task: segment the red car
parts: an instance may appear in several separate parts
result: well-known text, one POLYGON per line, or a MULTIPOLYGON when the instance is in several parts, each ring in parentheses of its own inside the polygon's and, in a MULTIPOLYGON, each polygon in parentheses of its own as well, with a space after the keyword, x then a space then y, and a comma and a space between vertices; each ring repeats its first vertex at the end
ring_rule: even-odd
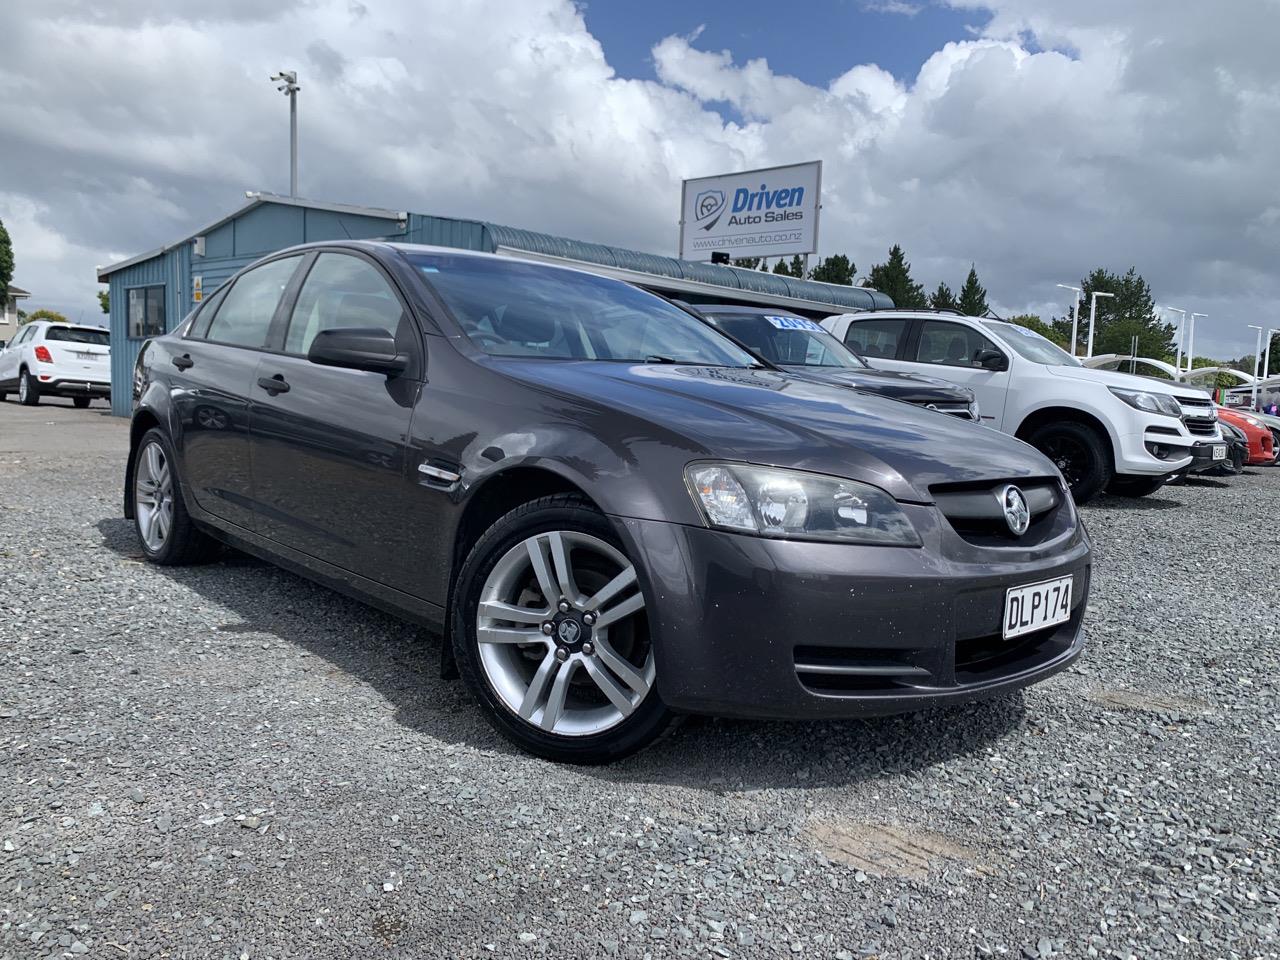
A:
POLYGON ((1220 419, 1236 427, 1244 433, 1248 442, 1248 451, 1246 465, 1264 465, 1272 463, 1275 459, 1274 440, 1270 430, 1259 420, 1245 412, 1218 406, 1218 415, 1220 419))

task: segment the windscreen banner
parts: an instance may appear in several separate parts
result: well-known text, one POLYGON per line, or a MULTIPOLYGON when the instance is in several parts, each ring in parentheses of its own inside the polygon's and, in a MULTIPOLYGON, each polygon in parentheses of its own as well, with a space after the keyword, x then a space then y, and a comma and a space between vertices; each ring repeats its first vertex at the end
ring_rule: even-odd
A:
POLYGON ((714 253, 723 252, 732 257, 770 257, 812 253, 817 251, 822 161, 812 162, 688 180, 683 181, 680 229, 680 258, 708 262, 714 253))

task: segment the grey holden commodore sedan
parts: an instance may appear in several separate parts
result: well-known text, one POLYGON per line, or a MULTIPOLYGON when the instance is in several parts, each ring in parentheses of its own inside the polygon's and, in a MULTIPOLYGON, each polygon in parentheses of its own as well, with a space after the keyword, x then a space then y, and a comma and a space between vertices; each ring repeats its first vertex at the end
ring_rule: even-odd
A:
POLYGON ((482 254, 371 241, 290 248, 244 269, 167 335, 149 341, 137 360, 125 504, 148 558, 162 564, 195 562, 225 542, 444 633, 443 668, 459 674, 496 728, 527 751, 558 760, 602 763, 651 743, 680 712, 788 718, 852 717, 905 711, 1005 692, 1048 677, 1079 655, 1090 575, 1090 545, 1058 471, 1033 448, 995 431, 897 402, 794 376, 758 360, 690 312, 630 285, 583 272, 482 254))

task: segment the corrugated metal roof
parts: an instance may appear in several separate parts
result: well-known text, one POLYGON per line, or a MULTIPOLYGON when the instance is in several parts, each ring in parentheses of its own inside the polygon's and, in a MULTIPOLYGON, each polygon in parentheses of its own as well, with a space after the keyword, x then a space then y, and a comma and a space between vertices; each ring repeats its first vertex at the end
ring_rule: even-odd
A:
POLYGON ((557 236, 493 223, 484 223, 485 227, 494 243, 494 249, 503 247, 568 260, 573 260, 642 273, 728 288, 833 305, 848 309, 865 310, 893 308, 893 303, 887 296, 871 289, 818 282, 729 266, 689 261, 557 236))

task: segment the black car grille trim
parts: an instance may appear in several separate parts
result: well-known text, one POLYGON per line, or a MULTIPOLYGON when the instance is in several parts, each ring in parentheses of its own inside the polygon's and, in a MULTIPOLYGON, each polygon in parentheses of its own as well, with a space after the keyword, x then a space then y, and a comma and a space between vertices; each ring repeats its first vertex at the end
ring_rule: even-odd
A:
POLYGON ((972 545, 990 547, 1035 547, 1052 537, 1067 496, 1056 478, 1042 477, 935 485, 931 490, 937 507, 957 534, 972 545), (1031 522, 1023 536, 1015 536, 1008 526, 999 496, 1001 489, 1010 484, 1022 491, 1031 514, 1031 522))
POLYGON ((1197 435, 1212 435, 1215 433, 1217 422, 1216 420, 1199 420, 1187 419, 1184 422, 1189 433, 1197 435))
POLYGON ((1145 433, 1178 437, 1181 436, 1180 432, 1175 428, 1159 426, 1148 426, 1145 433))

